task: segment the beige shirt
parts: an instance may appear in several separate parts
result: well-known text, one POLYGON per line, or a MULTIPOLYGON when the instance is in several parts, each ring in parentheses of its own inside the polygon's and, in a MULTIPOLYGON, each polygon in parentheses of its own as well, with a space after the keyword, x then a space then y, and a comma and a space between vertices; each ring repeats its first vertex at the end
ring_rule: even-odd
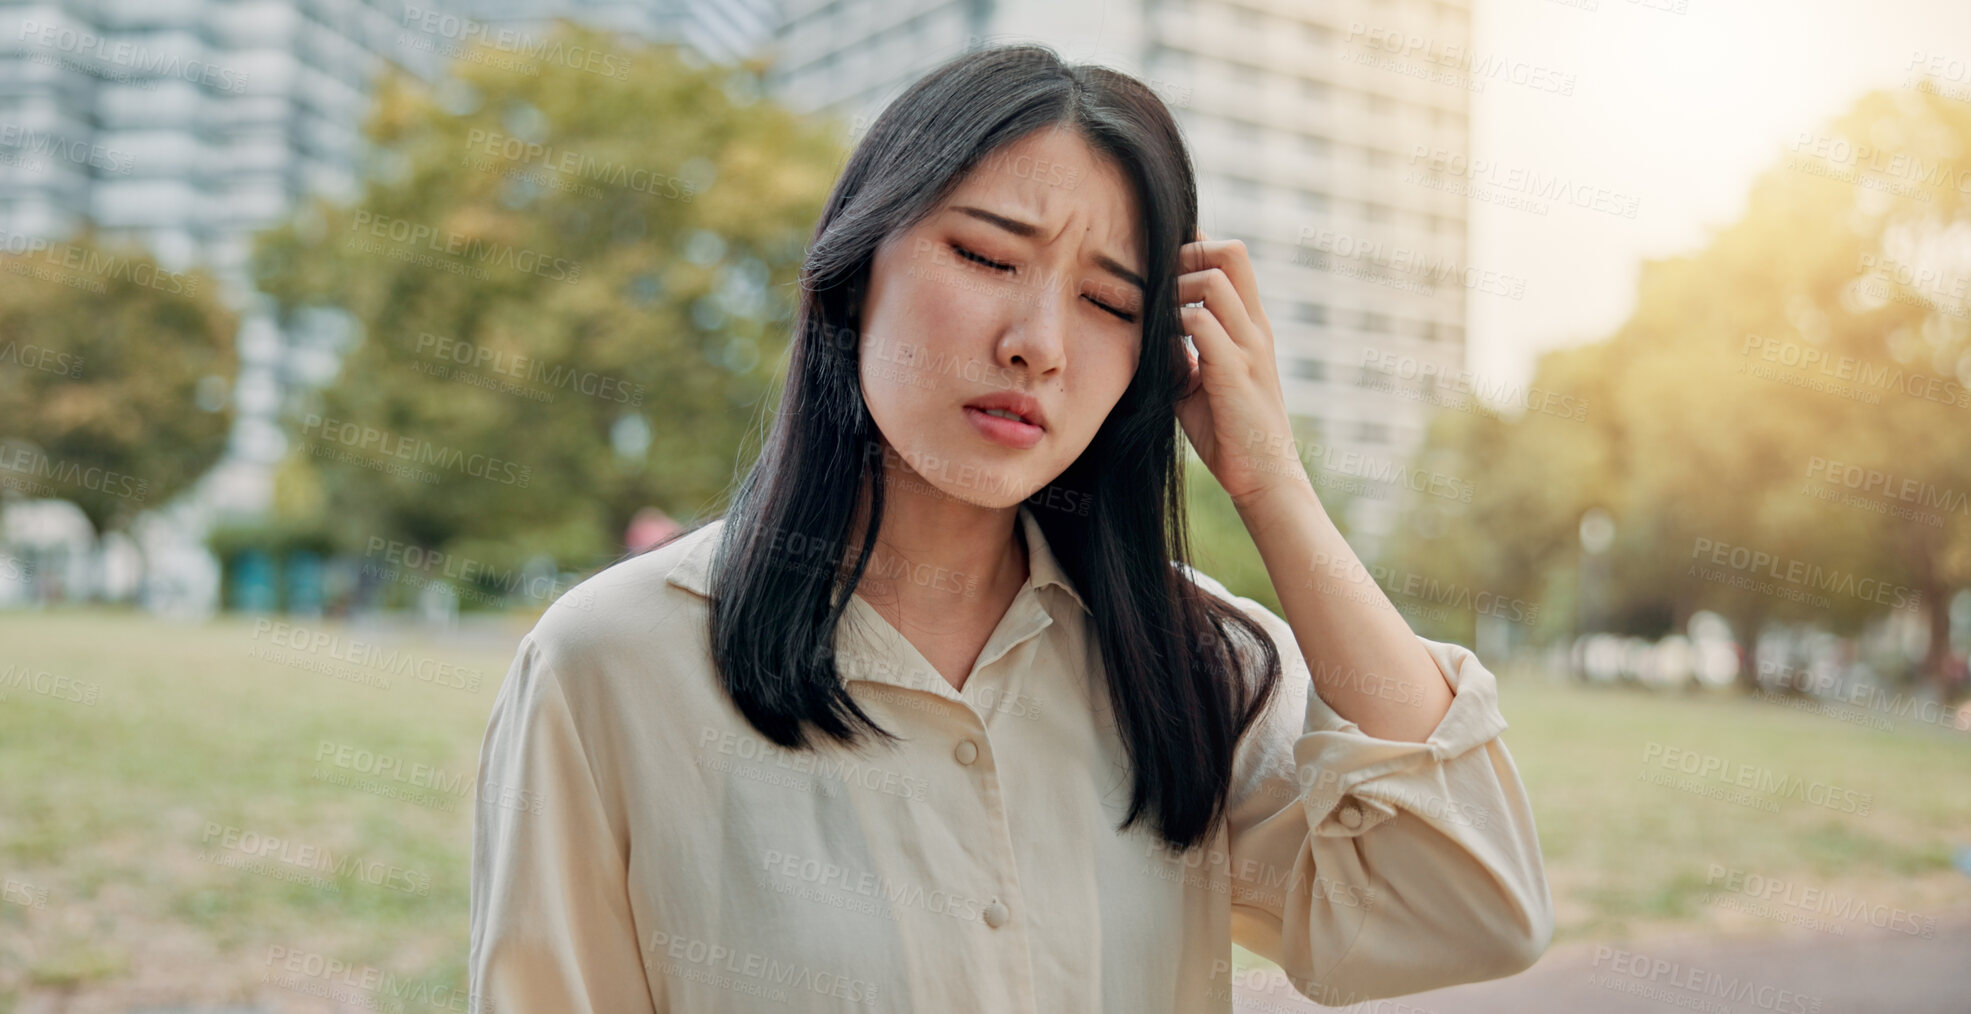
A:
POLYGON ((1427 743, 1372 739, 1311 692, 1310 673, 1285 620, 1193 570, 1194 581, 1249 613, 1272 635, 1286 669, 1277 704, 1240 743, 1227 823, 1208 847, 1174 854, 1141 825, 1118 835, 1130 788, 1083 602, 1060 569, 1028 507, 1020 508, 1031 571, 958 692, 866 602, 854 595, 837 634, 838 663, 858 704, 905 741, 896 749, 784 751, 753 731, 720 689, 709 661, 707 568, 721 521, 599 573, 558 600, 524 639, 494 702, 480 758, 471 871, 469 979, 485 1009, 510 1014, 787 1011, 1048 1012, 1228 1012, 1234 941, 1281 964, 1302 993, 1332 1006, 1509 974, 1528 966, 1548 945, 1553 915, 1531 808, 1505 744, 1494 676, 1464 647, 1423 639, 1456 696, 1427 743))

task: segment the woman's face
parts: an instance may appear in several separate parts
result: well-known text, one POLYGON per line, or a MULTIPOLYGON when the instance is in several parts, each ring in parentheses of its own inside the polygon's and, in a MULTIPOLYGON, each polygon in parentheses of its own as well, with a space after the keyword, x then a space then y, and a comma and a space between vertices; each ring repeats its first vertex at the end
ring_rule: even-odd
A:
POLYGON ((1143 246, 1129 182, 1071 129, 1044 128, 989 154, 925 220, 885 240, 875 252, 862 314, 860 372, 866 403, 885 441, 885 467, 912 486, 911 474, 951 498, 987 507, 1014 506, 1059 476, 1081 455, 1129 384, 1139 361, 1143 323, 1143 246), (1026 419, 1019 423, 987 414, 995 401, 1026 419))

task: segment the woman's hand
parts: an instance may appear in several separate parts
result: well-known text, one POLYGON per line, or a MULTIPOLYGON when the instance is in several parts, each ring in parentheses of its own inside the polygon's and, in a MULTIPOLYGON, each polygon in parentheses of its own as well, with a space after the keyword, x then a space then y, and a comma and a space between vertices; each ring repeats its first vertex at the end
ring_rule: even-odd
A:
POLYGON ((1312 489, 1293 442, 1274 350, 1274 338, 1258 299, 1255 275, 1244 244, 1238 240, 1209 241, 1199 229, 1196 240, 1180 247, 1178 290, 1180 303, 1203 302, 1203 306, 1181 306, 1182 323, 1197 347, 1190 353, 1190 380, 1177 409, 1179 420, 1201 459, 1240 509, 1278 489, 1312 489))

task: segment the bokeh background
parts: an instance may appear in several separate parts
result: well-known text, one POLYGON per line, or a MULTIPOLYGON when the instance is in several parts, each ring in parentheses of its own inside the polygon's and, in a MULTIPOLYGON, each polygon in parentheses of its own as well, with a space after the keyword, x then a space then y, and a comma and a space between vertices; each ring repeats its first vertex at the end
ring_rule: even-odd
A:
MULTIPOLYGON (((0 896, 0 1012, 464 1010, 468 858, 476 759, 490 705, 522 632, 581 578, 719 509, 775 405, 804 245, 847 151, 892 96, 940 61, 977 46, 1028 40, 1139 75, 1166 99, 1193 146, 1207 234, 1246 242, 1275 331, 1301 464, 1375 578, 1421 634, 1473 646, 1500 677, 1508 741, 1534 800, 1559 919, 1553 950, 1519 977, 1359 1007, 1381 1011, 1971 1011, 1971 685, 1971 9, 1956 3, 1735 0, 650 0, 610 3, 348 0, 0 2, 0 896)), ((1224 494, 1192 460, 1192 529, 1202 568, 1278 610, 1265 570, 1224 494)), ((1256 956, 1239 953, 1240 1011, 1311 1010, 1256 956)))

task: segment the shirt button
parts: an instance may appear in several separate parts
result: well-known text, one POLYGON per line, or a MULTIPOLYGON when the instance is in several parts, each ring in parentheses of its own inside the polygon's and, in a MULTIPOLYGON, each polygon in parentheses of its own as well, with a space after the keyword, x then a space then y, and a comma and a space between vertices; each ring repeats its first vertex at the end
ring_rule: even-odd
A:
POLYGON ((995 899, 983 909, 983 919, 988 926, 995 929, 1003 926, 1010 919, 1010 913, 1007 907, 999 901, 995 899))
POLYGON ((956 746, 954 753, 955 759, 962 765, 972 765, 978 757, 978 749, 974 740, 966 739, 960 741, 956 746))
POLYGON ((1338 818, 1343 825, 1350 829, 1355 829, 1361 826, 1363 818, 1360 810, 1356 803, 1351 800, 1342 804, 1339 810, 1338 818))

